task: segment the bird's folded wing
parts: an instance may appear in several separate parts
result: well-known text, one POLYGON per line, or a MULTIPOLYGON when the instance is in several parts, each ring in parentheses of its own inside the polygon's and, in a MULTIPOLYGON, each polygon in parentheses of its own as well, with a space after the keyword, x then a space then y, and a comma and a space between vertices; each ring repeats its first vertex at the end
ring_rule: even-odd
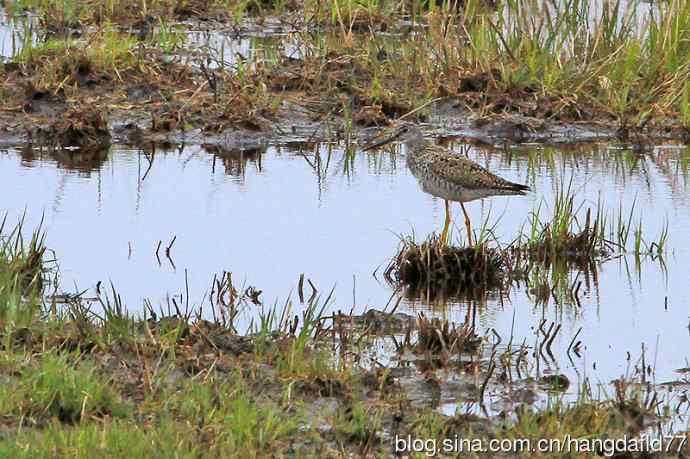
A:
POLYGON ((511 190, 515 188, 515 184, 493 174, 483 167, 476 163, 468 159, 457 156, 433 155, 433 159, 430 158, 430 167, 432 174, 468 189, 502 189, 511 190))

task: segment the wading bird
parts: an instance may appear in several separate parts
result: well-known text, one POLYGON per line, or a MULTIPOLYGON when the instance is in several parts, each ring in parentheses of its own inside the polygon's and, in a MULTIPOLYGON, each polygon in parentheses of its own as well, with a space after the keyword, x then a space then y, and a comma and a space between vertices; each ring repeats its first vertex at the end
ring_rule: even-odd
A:
POLYGON ((420 184, 424 191, 445 201, 445 222, 441 237, 442 244, 446 244, 450 222, 449 201, 459 202, 464 214, 469 243, 473 246, 471 224, 463 203, 479 199, 500 195, 523 195, 531 189, 525 185, 513 183, 493 174, 478 164, 466 158, 457 155, 445 148, 426 141, 421 130, 416 125, 409 122, 398 122, 389 130, 383 131, 371 142, 363 147, 364 152, 395 141, 403 143, 407 150, 407 165, 420 184))

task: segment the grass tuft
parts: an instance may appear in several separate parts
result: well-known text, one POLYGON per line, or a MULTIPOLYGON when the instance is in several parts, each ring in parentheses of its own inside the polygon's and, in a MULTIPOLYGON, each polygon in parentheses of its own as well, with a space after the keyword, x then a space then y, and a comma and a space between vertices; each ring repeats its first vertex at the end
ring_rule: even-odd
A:
POLYGON ((42 424, 53 418, 63 423, 72 424, 87 418, 109 416, 120 417, 125 415, 127 411, 125 406, 106 380, 99 376, 95 368, 84 361, 78 363, 72 362, 70 356, 47 354, 21 369, 21 377, 15 386, 4 385, 0 393, 0 405, 2 412, 22 418, 30 424, 42 424))
POLYGON ((507 267, 505 258, 500 250, 489 247, 486 241, 472 247, 455 247, 444 244, 434 235, 419 245, 412 239, 404 239, 398 253, 386 269, 386 277, 391 283, 408 285, 414 291, 433 291, 444 296, 471 296, 477 293, 501 288, 506 277, 507 267))

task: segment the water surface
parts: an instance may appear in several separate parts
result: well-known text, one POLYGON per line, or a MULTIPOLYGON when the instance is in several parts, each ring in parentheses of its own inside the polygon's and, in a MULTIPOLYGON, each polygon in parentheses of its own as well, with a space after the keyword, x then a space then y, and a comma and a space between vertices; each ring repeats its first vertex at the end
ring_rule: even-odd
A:
MULTIPOLYGON (((295 289, 301 272, 324 294, 335 286, 333 309, 362 311, 368 307, 383 309, 395 290, 383 280, 382 270, 398 248, 399 237, 414 234, 419 240, 440 229, 444 218, 443 202, 422 192, 404 162, 405 151, 346 154, 339 145, 271 145, 264 151, 210 153, 199 145, 145 151, 115 146, 107 154, 88 160, 70 155, 55 155, 21 146, 0 151, 0 212, 8 212, 12 221, 26 212, 26 228, 36 227, 43 218, 49 246, 59 259, 61 288, 66 291, 91 290, 100 281, 114 283, 131 311, 141 311, 145 297, 155 305, 184 292, 186 271, 191 299, 202 299, 215 272, 231 271, 236 284, 258 287, 266 304, 284 300, 295 289), (169 260, 163 253, 175 237, 169 260)), ((689 151, 683 147, 661 146, 644 155, 602 144, 567 150, 522 146, 502 151, 469 149, 470 157, 510 180, 528 184, 536 191, 524 197, 499 197, 466 205, 475 225, 487 218, 503 245, 515 239, 531 213, 541 206, 545 218, 553 206, 554 192, 571 180, 578 205, 595 208, 600 199, 612 217, 621 208, 627 213, 634 204, 633 221, 642 220, 643 233, 651 240, 668 224, 670 237, 664 262, 627 255, 604 263, 594 277, 570 272, 570 278, 584 281, 579 296, 580 306, 552 298, 540 304, 523 284, 511 290, 508 295, 476 301, 479 332, 493 328, 503 337, 534 344, 536 330, 543 318, 563 325, 552 349, 557 361, 544 363, 575 378, 588 376, 605 382, 628 372, 646 345, 646 361, 656 368, 657 381, 677 379, 676 369, 686 366, 690 338, 688 302, 690 205, 687 189, 689 151), (565 350, 579 328, 585 354, 571 364, 565 356, 565 350)), ((425 311, 463 321, 471 303, 465 300, 430 304, 422 298, 406 298, 401 306, 403 312, 425 311)), ((455 238, 465 238, 460 209, 452 208, 456 219, 455 238)), ((246 325, 256 311, 249 310, 242 319, 246 325)), ((467 147, 450 141, 449 145, 459 152, 467 147)))
POLYGON ((26 15, 18 15, 12 16, 7 14, 4 9, 0 6, 0 62, 14 58, 23 48, 27 43, 36 43, 36 30, 35 17, 26 15))

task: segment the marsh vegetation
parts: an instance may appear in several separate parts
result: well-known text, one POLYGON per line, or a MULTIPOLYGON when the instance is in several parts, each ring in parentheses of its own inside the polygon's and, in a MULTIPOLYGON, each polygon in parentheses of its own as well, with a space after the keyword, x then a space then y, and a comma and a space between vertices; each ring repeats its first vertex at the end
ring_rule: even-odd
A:
MULTIPOLYGON (((397 438, 507 440, 573 437, 597 439, 671 434, 676 441, 663 457, 687 456, 688 324, 687 256, 690 96, 690 1, 608 2, 512 0, 420 1, 35 0, 0 1, 0 457, 393 457, 397 438), (423 193, 406 167, 406 150, 396 145, 371 153, 360 149, 381 128, 401 118, 418 123, 428 138, 533 191, 520 199, 476 201, 466 206, 476 224, 471 243, 462 224, 451 228, 450 244, 439 244, 443 202, 423 193)), ((563 451, 550 451, 535 457, 566 457, 563 451)))

